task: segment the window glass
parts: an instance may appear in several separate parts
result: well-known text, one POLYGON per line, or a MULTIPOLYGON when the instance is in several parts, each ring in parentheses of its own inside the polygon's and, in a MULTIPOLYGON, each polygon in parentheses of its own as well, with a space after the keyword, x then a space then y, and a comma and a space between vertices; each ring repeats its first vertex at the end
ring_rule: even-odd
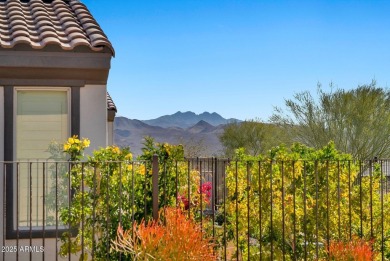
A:
POLYGON ((38 227, 54 225, 57 218, 56 206, 60 202, 56 202, 55 195, 61 195, 60 199, 64 204, 67 199, 68 189, 64 187, 56 190, 58 183, 64 181, 66 170, 66 164, 55 165, 52 159, 58 160, 58 155, 53 155, 57 152, 62 150, 61 144, 69 135, 69 126, 68 91, 48 91, 18 90, 16 98, 17 103, 16 108, 16 159, 19 163, 16 169, 17 191, 15 193, 17 196, 18 212, 16 216, 19 229, 34 227, 38 227))
POLYGON ((49 145, 53 142, 63 142, 68 136, 68 111, 67 92, 63 91, 17 91, 16 139, 16 157, 17 161, 39 159, 46 159, 50 158, 49 145))

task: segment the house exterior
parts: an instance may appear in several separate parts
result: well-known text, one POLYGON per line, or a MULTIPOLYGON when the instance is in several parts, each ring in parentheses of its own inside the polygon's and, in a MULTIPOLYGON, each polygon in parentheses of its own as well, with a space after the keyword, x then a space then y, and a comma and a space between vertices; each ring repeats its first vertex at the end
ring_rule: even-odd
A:
MULTIPOLYGON (((87 152, 112 144, 113 122, 116 111, 115 105, 107 92, 107 82, 111 59, 115 54, 112 45, 85 5, 77 0, 0 0, 0 159, 3 163, 0 168, 1 203, 5 202, 5 208, 1 209, 0 230, 6 229, 1 244, 13 246, 12 239, 41 238, 42 234, 29 226, 30 233, 23 233, 27 223, 36 223, 38 228, 41 217, 36 217, 33 221, 31 213, 39 208, 39 202, 32 200, 26 203, 23 199, 27 195, 25 190, 30 189, 30 194, 38 195, 42 185, 38 182, 33 185, 25 176, 29 173, 31 181, 34 178, 32 172, 25 167, 14 164, 5 164, 4 162, 20 162, 43 161, 50 158, 49 144, 62 142, 70 136, 74 135, 90 138, 91 146, 87 152), (30 212, 29 222, 22 224, 23 216, 30 212)), ((46 245, 45 252, 47 260, 55 260, 50 258, 50 246, 46 245)), ((51 235, 49 227, 45 232, 45 236, 51 235)), ((10 256, 6 260, 13 260, 10 256)))

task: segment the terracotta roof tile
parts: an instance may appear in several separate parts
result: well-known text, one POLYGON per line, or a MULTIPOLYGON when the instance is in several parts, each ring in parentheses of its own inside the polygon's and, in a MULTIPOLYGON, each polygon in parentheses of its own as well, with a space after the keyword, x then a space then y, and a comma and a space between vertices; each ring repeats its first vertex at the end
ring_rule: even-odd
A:
POLYGON ((50 44, 58 45, 64 50, 72 50, 78 46, 88 46, 92 51, 100 52, 106 47, 114 54, 114 50, 109 40, 102 30, 85 5, 76 0, 71 0, 67 1, 61 0, 46 1, 40 0, 31 0, 27 1, 13 0, 0 0, 0 47, 5 48, 12 48, 18 44, 27 44, 36 49, 41 49, 50 44))
POLYGON ((108 92, 107 93, 107 110, 109 110, 117 112, 117 110, 116 106, 108 92))

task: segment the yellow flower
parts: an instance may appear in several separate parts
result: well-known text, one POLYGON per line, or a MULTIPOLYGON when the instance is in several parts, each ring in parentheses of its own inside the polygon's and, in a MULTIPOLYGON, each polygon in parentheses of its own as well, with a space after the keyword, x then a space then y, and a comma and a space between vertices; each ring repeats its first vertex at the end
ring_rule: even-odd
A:
POLYGON ((127 166, 127 170, 130 171, 132 171, 133 167, 132 168, 132 164, 128 164, 127 166))
POLYGON ((72 144, 76 144, 80 143, 80 140, 78 139, 78 135, 73 135, 72 137, 68 138, 68 143, 72 144))
POLYGON ((63 146, 63 150, 66 151, 68 151, 70 149, 71 145, 69 143, 65 143, 63 146))
POLYGON ((90 140, 88 139, 83 139, 82 144, 84 147, 89 147, 90 143, 90 140))
POLYGON ((125 156, 125 159, 132 160, 132 155, 133 154, 129 153, 125 156))
POLYGON ((141 165, 139 168, 139 173, 143 175, 145 175, 146 172, 145 165, 141 165))
POLYGON ((112 147, 112 152, 116 154, 119 154, 120 152, 120 151, 119 147, 115 146, 112 147))

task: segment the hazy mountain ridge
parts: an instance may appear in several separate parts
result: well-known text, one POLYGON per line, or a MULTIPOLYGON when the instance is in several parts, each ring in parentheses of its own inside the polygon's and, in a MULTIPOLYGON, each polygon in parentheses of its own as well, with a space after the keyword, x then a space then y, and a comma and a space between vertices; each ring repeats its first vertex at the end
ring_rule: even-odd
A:
POLYGON ((213 112, 213 113, 206 112, 199 114, 190 111, 184 112, 179 111, 171 115, 166 115, 159 117, 155 119, 147 120, 142 120, 142 122, 152 126, 157 126, 166 128, 169 127, 177 127, 185 129, 190 127, 196 124, 201 121, 204 121, 208 123, 213 126, 217 126, 222 124, 226 124, 233 121, 240 121, 236 119, 226 119, 217 113, 213 112))
POLYGON ((133 119, 129 119, 125 117, 116 117, 114 123, 114 143, 121 147, 129 146, 132 152, 136 155, 141 155, 145 135, 146 136, 152 136, 158 142, 167 142, 173 144, 179 144, 188 145, 192 148, 201 148, 201 156, 209 156, 220 155, 222 151, 222 146, 219 140, 219 136, 223 131, 225 124, 238 120, 232 119, 228 120, 216 113, 203 113, 199 115, 192 112, 177 112, 176 114, 163 116, 153 120, 144 121, 133 119))

